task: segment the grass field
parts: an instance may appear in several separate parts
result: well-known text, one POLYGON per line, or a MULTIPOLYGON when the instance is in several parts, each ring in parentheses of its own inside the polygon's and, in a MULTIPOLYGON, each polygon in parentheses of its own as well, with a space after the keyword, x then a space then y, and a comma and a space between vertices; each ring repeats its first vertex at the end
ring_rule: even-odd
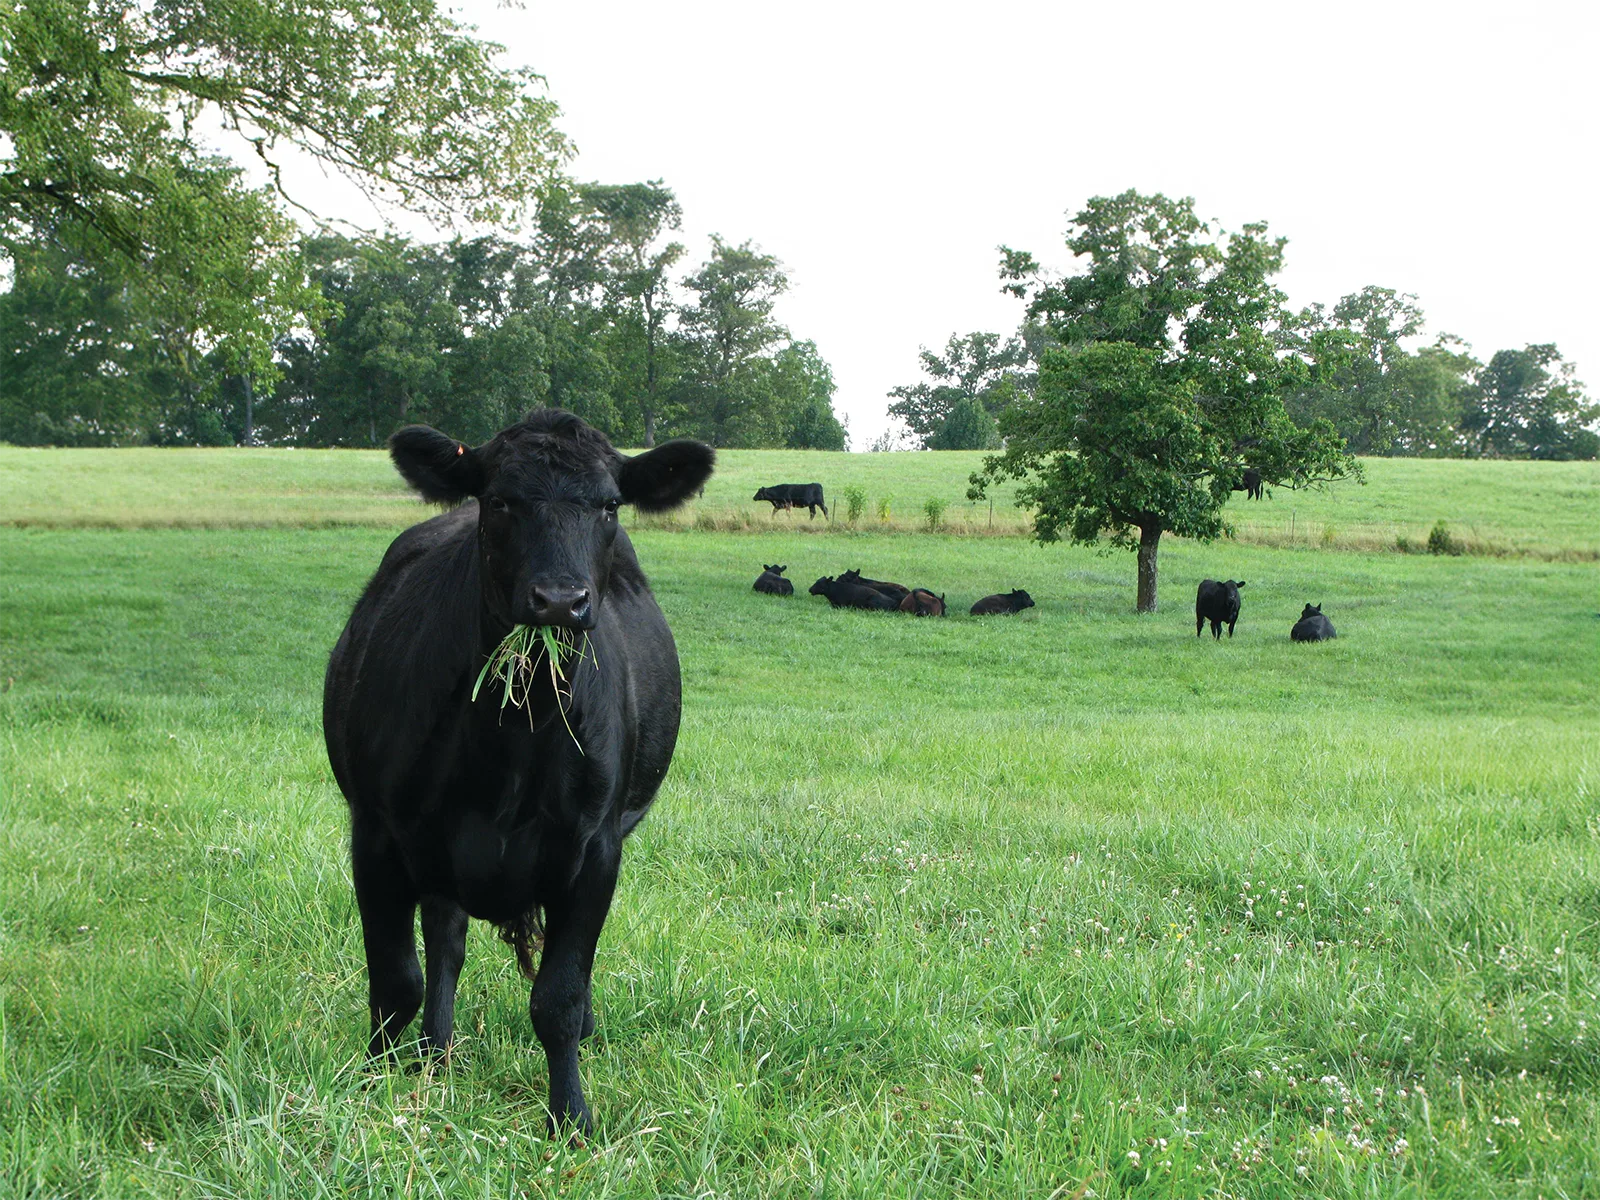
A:
MULTIPOLYGON (((599 1031, 583 1062, 599 1133, 582 1148, 543 1141, 544 1066, 509 951, 475 928, 457 1013, 464 1039, 449 1065, 421 1071, 364 1067, 365 981, 339 800, 321 748, 318 697, 326 651, 403 513, 375 455, 220 454, 179 505, 229 525, 252 496, 279 496, 278 529, 0 527, 0 1194, 32 1197, 595 1196, 1600 1197, 1600 564, 1529 556, 1440 558, 1241 543, 1163 549, 1161 614, 1132 615, 1132 561, 1011 538, 644 530, 635 537, 684 658, 686 724, 657 809, 632 840, 595 973, 599 1031), (799 584, 849 566, 948 593, 953 605, 1021 585, 1040 603, 1021 618, 918 620, 757 596, 748 589, 762 561, 785 561, 799 584), (1201 575, 1248 579, 1237 637, 1195 639, 1189 603, 1201 575), (1285 636, 1302 603, 1320 600, 1341 632, 1337 643, 1296 647, 1285 636)), ((1503 482, 1519 464, 1381 464, 1442 471, 1394 499, 1377 470, 1350 502, 1424 533, 1450 495, 1496 537, 1568 551, 1580 546, 1593 466, 1533 474, 1549 512, 1503 482)), ((70 524, 163 525, 177 473, 210 452, 101 458, 2 451, 0 505, 52 497, 70 524)), ((916 495, 944 459, 862 455, 896 492, 916 495)))
MULTIPOLYGON (((414 504, 382 452, 330 450, 38 450, 0 446, 0 525, 54 528, 301 528, 359 526, 393 527, 415 519, 414 504)), ((1399 537, 1421 546, 1435 521, 1443 520, 1471 553, 1600 560, 1600 463, 1364 459, 1367 483, 1345 482, 1321 491, 1276 491, 1271 499, 1253 503, 1236 493, 1229 510, 1240 541, 1251 544, 1362 550, 1394 550, 1399 537)), ((1013 506, 1014 486, 996 488, 994 508, 966 500, 968 478, 985 457, 976 451, 877 454, 724 450, 703 498, 653 525, 767 534, 781 528, 826 533, 922 531, 926 500, 944 500, 946 533, 1017 536, 1027 529, 1027 516, 1013 506), (830 525, 802 514, 772 514, 770 506, 749 499, 765 483, 822 481, 836 520, 830 525), (847 486, 865 491, 866 511, 853 529, 844 522, 847 486), (877 516, 883 499, 890 505, 887 522, 877 516)))

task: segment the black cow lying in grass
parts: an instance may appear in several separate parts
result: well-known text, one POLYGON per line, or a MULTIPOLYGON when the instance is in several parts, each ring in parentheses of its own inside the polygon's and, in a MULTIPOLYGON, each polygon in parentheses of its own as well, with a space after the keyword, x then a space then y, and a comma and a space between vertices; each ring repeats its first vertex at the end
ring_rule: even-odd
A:
POLYGON ((760 488, 752 499, 756 501, 767 501, 773 505, 773 514, 781 510, 788 510, 798 507, 809 507, 811 519, 815 517, 817 508, 821 508, 825 518, 828 514, 820 483, 776 485, 760 488))
POLYGON ((1220 626, 1225 623, 1228 627, 1228 636, 1232 638, 1240 610, 1239 589, 1246 585, 1245 581, 1217 581, 1205 578, 1198 586, 1196 604, 1197 638, 1201 635, 1205 622, 1210 620, 1214 638, 1221 640, 1220 626))
POLYGON ((474 449, 426 426, 405 427, 389 443, 399 473, 429 502, 460 506, 405 531, 392 543, 333 650, 325 679, 323 719, 330 764, 350 808, 352 869, 368 970, 371 1055, 389 1053, 421 1006, 423 1047, 442 1052, 452 1041, 454 1002, 470 916, 498 924, 532 983, 528 1012, 548 1062, 550 1123, 587 1131, 592 1122, 578 1072, 578 1041, 594 1031, 590 972, 618 877, 623 839, 645 817, 672 759, 680 718, 680 672, 674 641, 616 514, 623 503, 649 513, 672 509, 691 496, 712 471, 713 450, 697 441, 673 441, 629 459, 616 452, 603 435, 569 413, 543 409, 474 449), (517 626, 551 627, 585 639, 581 651, 564 655, 565 691, 559 695, 542 658, 523 681, 521 712, 505 713, 499 679, 474 703, 474 685, 488 657, 517 626), (419 903, 427 974, 418 965, 413 929, 419 903), (530 949, 542 925, 543 945, 536 973, 530 949))
POLYGON ((895 601, 877 589, 831 577, 821 577, 809 589, 810 594, 825 596, 833 607, 848 607, 880 611, 895 611, 898 607, 895 601))
POLYGON ((970 610, 970 615, 1011 615, 1035 606, 1031 596, 1024 590, 1018 589, 1006 594, 995 594, 987 596, 973 604, 970 610))
POLYGON ((888 596, 898 604, 908 595, 911 589, 897 583, 864 578, 856 568, 846 571, 838 577, 840 582, 866 586, 879 591, 888 596))
POLYGON ((1290 636, 1294 640, 1300 642, 1309 642, 1334 639, 1337 635, 1331 621, 1322 614, 1320 604, 1315 606, 1306 604, 1300 618, 1292 628, 1290 636))
POLYGON ((935 616, 942 617, 946 615, 946 607, 944 597, 922 588, 913 588, 899 604, 899 611, 919 616, 935 616))
POLYGON ((782 577, 785 565, 764 565, 763 572, 753 584, 753 589, 759 592, 775 595, 788 596, 793 594, 793 585, 791 581, 782 577))

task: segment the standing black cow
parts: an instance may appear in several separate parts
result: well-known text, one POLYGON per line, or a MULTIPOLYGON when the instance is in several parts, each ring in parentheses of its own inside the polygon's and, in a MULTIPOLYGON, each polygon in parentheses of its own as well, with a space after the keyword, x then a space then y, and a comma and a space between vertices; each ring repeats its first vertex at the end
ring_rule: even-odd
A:
POLYGON ((970 615, 1011 615, 1035 606, 1031 597, 1025 590, 1017 589, 1007 594, 996 594, 987 596, 973 604, 970 610, 970 615))
POLYGON ((760 488, 752 499, 756 501, 767 501, 773 505, 773 514, 780 510, 788 510, 797 507, 809 507, 811 519, 815 517, 817 508, 821 508, 824 516, 828 517, 828 511, 824 502, 822 486, 818 483, 775 485, 760 488))
POLYGON ((1306 604, 1300 618, 1290 631, 1292 640, 1303 642, 1327 640, 1336 638, 1337 634, 1330 620, 1322 614, 1320 604, 1315 606, 1306 604))
POLYGON ((1243 490, 1250 499, 1258 500, 1262 499, 1263 484, 1261 474, 1256 468, 1246 468, 1243 473, 1242 482, 1233 486, 1232 491, 1238 491, 1243 490))
POLYGON ((1197 638, 1201 635, 1205 622, 1210 620, 1214 638, 1221 640, 1221 624, 1228 625, 1228 636, 1232 638, 1240 610, 1239 589, 1246 585, 1246 581, 1217 581, 1205 578, 1198 586, 1196 604, 1197 638))
POLYGON ((763 572, 753 584, 753 590, 772 595, 788 596, 793 594, 793 582, 781 576, 786 565, 764 565, 763 572))
POLYGON ((333 650, 325 681, 324 730, 333 772, 350 806, 352 864, 369 977, 370 1054, 386 1053, 422 1006, 422 1044, 440 1052, 452 1042, 455 993, 469 916, 497 923, 532 981, 529 1013, 549 1064, 551 1124, 592 1125, 578 1073, 578 1041, 593 1031, 590 972, 617 878, 623 840, 645 815, 672 759, 680 718, 680 674, 673 638, 616 516, 621 503, 649 512, 672 509, 694 493, 713 469, 713 450, 697 441, 674 441, 629 459, 616 452, 603 435, 569 413, 542 409, 473 449, 433 429, 412 425, 394 434, 389 449, 399 472, 427 501, 461 506, 409 529, 393 542, 333 650), (559 627, 587 634, 586 654, 567 663, 571 698, 564 711, 552 687, 530 686, 525 712, 503 713, 498 683, 475 704, 470 697, 487 655, 518 625, 559 627), (420 903, 427 977, 418 966, 412 923, 420 903), (541 927, 545 941, 536 974, 528 944, 541 927))
POLYGON ((864 578, 858 569, 849 569, 838 577, 839 582, 865 586, 876 590, 888 596, 898 604, 910 593, 911 589, 897 583, 864 578))
POLYGON ((809 589, 810 594, 825 596, 833 607, 849 607, 880 611, 895 611, 899 605, 887 595, 873 588, 840 580, 833 577, 821 577, 809 589))

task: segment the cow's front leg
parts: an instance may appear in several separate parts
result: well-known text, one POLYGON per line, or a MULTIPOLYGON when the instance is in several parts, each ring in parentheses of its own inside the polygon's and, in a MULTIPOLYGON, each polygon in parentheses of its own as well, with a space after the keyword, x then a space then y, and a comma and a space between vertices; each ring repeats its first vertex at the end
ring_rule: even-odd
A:
POLYGON ((592 1028, 590 980, 596 947, 613 896, 620 860, 620 842, 604 831, 591 841, 579 874, 562 894, 545 899, 545 941, 539 968, 530 996, 530 1015, 536 1033, 546 1053, 550 1082, 549 1114, 552 1130, 566 1124, 579 1133, 589 1133, 593 1122, 584 1097, 578 1067, 578 1043, 592 1028))
POLYGON ((423 998, 423 977, 416 955, 413 928, 417 903, 406 869, 387 834, 371 822, 357 817, 352 821, 352 870, 360 915, 368 971, 370 1027, 369 1055, 378 1056, 390 1053, 405 1028, 413 1018, 423 998))
POLYGON ((425 996, 423 1010, 422 1037, 424 1049, 435 1053, 447 1051, 453 1039, 453 1017, 457 983, 464 960, 468 915, 459 905, 439 897, 426 897, 422 902, 422 926, 425 954, 425 996))

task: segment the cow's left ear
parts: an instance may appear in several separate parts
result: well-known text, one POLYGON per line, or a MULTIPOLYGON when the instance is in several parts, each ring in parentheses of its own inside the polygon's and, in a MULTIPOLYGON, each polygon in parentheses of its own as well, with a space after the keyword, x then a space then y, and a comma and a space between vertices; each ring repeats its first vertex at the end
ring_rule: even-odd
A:
POLYGON ((476 451, 453 438, 428 426, 412 425, 396 431, 388 441, 391 458, 404 478, 424 499, 434 503, 455 504, 482 491, 486 481, 482 460, 476 451))
POLYGON ((645 453, 623 460, 616 476, 622 501, 646 512, 662 512, 677 507, 700 489, 713 470, 715 453, 710 446, 696 440, 678 439, 666 443, 645 453))

